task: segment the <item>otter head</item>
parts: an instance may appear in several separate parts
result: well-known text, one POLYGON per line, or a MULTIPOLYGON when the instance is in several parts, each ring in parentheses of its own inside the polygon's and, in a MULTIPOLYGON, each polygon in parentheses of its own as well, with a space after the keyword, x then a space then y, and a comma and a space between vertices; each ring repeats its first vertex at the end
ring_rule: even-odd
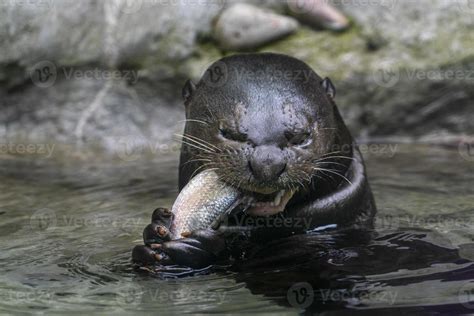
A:
POLYGON ((243 54, 224 58, 210 66, 197 85, 188 81, 183 90, 187 121, 183 138, 180 180, 186 182, 197 172, 206 168, 212 168, 229 184, 237 187, 251 197, 252 205, 248 212, 255 215, 271 215, 282 211, 296 191, 308 191, 320 181, 328 181, 342 174, 347 166, 347 160, 340 161, 341 157, 353 155, 349 146, 342 152, 342 145, 352 143, 333 101, 335 90, 330 80, 320 78, 311 68, 301 61, 287 56, 275 54, 243 54))

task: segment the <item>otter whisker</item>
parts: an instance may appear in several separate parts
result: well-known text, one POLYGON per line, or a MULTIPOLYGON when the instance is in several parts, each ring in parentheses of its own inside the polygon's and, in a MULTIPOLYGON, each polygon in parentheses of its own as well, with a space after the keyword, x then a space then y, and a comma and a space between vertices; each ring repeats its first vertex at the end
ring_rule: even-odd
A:
POLYGON ((322 155, 321 157, 324 157, 329 155, 342 153, 342 151, 332 151, 334 152, 330 152, 322 155))
POLYGON ((193 159, 189 160, 181 165, 184 166, 190 163, 203 161, 206 162, 212 162, 212 160, 210 159, 193 159))
POLYGON ((195 119, 184 119, 186 120, 181 120, 177 122, 180 123, 193 122, 202 123, 200 124, 210 125, 210 124, 204 121, 195 119))
POLYGON ((322 155, 321 158, 330 156, 333 157, 330 155, 341 154, 346 153, 346 154, 349 152, 345 151, 332 151, 334 152, 330 152, 322 155))
POLYGON ((210 164, 204 164, 195 169, 194 171, 190 178, 192 179, 195 175, 199 173, 198 171, 207 170, 218 170, 218 168, 206 168, 210 165, 212 165, 212 163, 208 163, 210 164))
POLYGON ((182 139, 178 141, 180 141, 183 144, 185 144, 189 146, 199 150, 202 151, 207 152, 205 153, 213 154, 214 152, 209 150, 205 148, 203 148, 195 144, 191 143, 188 142, 182 139))
POLYGON ((210 147, 216 149, 214 150, 218 151, 222 150, 220 148, 205 140, 201 138, 199 138, 189 134, 183 134, 183 137, 185 137, 189 139, 193 139, 197 142, 201 143, 202 145, 206 145, 210 147))
POLYGON ((313 162, 316 162, 314 163, 326 160, 332 158, 343 159, 354 160, 356 159, 352 157, 340 156, 331 156, 329 157, 321 158, 317 159, 313 162))
POLYGON ((320 168, 315 168, 313 169, 318 171, 325 172, 329 172, 338 176, 339 176, 345 180, 351 185, 352 185, 352 182, 343 175, 335 171, 330 169, 320 168))
POLYGON ((306 186, 302 183, 301 179, 297 178, 296 177, 295 181, 299 183, 298 184, 303 188, 306 186))
POLYGON ((188 135, 182 134, 184 135, 176 134, 175 135, 175 136, 180 137, 182 137, 181 138, 194 143, 202 147, 203 148, 205 148, 210 151, 215 152, 215 149, 211 147, 208 146, 202 142, 192 138, 188 135))
POLYGON ((332 161, 319 161, 321 162, 317 162, 315 163, 317 167, 320 164, 333 164, 338 165, 343 167, 347 167, 347 166, 341 163, 336 162, 332 161))

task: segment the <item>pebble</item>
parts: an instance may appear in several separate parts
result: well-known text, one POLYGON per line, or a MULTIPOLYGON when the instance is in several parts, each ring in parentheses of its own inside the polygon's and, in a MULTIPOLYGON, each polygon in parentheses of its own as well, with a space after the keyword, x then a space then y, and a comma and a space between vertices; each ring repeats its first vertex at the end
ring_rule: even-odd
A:
POLYGON ((342 31, 346 29, 350 26, 350 21, 344 14, 334 7, 326 0, 287 0, 289 13, 300 21, 313 27, 327 29, 334 31, 342 31))
POLYGON ((286 36, 296 31, 300 24, 293 18, 280 15, 264 9, 259 8, 249 4, 240 3, 231 6, 223 11, 218 18, 214 26, 214 38, 222 49, 231 50, 248 50, 257 48, 263 45, 286 36))

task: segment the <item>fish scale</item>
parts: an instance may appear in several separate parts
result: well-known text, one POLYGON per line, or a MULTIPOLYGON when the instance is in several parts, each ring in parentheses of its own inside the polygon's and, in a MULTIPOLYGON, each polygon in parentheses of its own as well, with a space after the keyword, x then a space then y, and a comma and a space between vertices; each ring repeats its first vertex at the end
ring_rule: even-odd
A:
POLYGON ((210 228, 214 221, 229 210, 235 203, 239 201, 241 194, 236 188, 231 186, 220 180, 218 175, 213 170, 206 170, 193 177, 181 191, 172 207, 172 212, 176 215, 171 230, 172 238, 175 239, 181 238, 181 234, 185 232, 191 232, 196 230, 210 228))

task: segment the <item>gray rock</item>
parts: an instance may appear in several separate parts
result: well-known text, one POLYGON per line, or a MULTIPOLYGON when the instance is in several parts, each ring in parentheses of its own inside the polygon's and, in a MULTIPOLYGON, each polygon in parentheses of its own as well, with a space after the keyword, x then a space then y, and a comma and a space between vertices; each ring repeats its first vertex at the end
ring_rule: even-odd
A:
POLYGON ((276 14, 268 10, 263 9, 247 4, 236 4, 224 10, 218 18, 215 24, 214 31, 214 37, 221 48, 228 50, 247 50, 259 47, 270 42, 281 38, 295 32, 298 27, 297 21, 288 17, 276 14))
MULTIPOLYGON (((240 1, 211 0, 202 6, 199 1, 111 0, 104 1, 39 0, 35 1, 0 1, 0 128, 0 137, 5 141, 55 142, 73 145, 97 146, 114 150, 125 142, 131 146, 169 144, 174 133, 180 131, 181 125, 176 123, 184 118, 180 90, 186 76, 197 80, 208 65, 223 55, 210 41, 199 42, 200 38, 208 39, 212 33, 212 21, 224 7, 228 8, 240 1), (88 70, 99 70, 100 77, 67 76, 69 68, 83 75, 88 70), (132 77, 122 75, 115 79, 107 78, 106 73, 118 69, 134 73, 132 77)), ((467 0, 421 0, 415 1, 377 0, 371 1, 331 1, 333 5, 349 16, 356 26, 336 36, 330 32, 317 32, 303 26, 293 35, 265 46, 262 50, 289 54, 306 61, 322 75, 331 77, 338 91, 336 100, 347 123, 356 136, 367 139, 381 138, 421 140, 431 142, 459 139, 463 135, 474 135, 474 114, 472 110, 474 95, 473 11, 467 0)), ((283 13, 287 2, 276 0, 261 0, 253 3, 283 13)))
MULTIPOLYGON (((180 95, 182 80, 153 83, 143 80, 131 85, 123 79, 106 79, 102 77, 88 78, 82 77, 65 77, 63 72, 58 69, 58 75, 54 83, 46 87, 30 85, 18 90, 0 93, 0 127, 0 137, 4 142, 21 143, 27 142, 40 143, 45 142, 63 145, 98 148, 104 148, 112 151, 126 143, 130 146, 144 146, 151 148, 172 143, 174 133, 179 133, 184 125, 180 123, 184 118, 183 107, 180 95)), ((84 73, 89 69, 80 69, 79 71, 84 73)))
POLYGON ((330 4, 327 0, 288 0, 288 12, 302 22, 307 24, 313 27, 327 29, 335 31, 341 31, 347 29, 350 25, 348 18, 337 9, 330 4))
POLYGON ((134 1, 120 0, 97 1, 91 0, 78 1, 68 0, 55 1, 50 0, 39 0, 35 1, 0 1, 0 83, 12 87, 28 78, 27 69, 39 62, 47 60, 61 66, 79 66, 91 64, 100 64, 108 66, 129 65, 139 68, 155 69, 157 73, 161 73, 168 77, 176 75, 176 65, 193 54, 195 50, 197 37, 204 33, 209 34, 211 30, 211 22, 225 4, 221 1, 210 1, 205 6, 196 1, 170 1, 138 0, 134 1))

